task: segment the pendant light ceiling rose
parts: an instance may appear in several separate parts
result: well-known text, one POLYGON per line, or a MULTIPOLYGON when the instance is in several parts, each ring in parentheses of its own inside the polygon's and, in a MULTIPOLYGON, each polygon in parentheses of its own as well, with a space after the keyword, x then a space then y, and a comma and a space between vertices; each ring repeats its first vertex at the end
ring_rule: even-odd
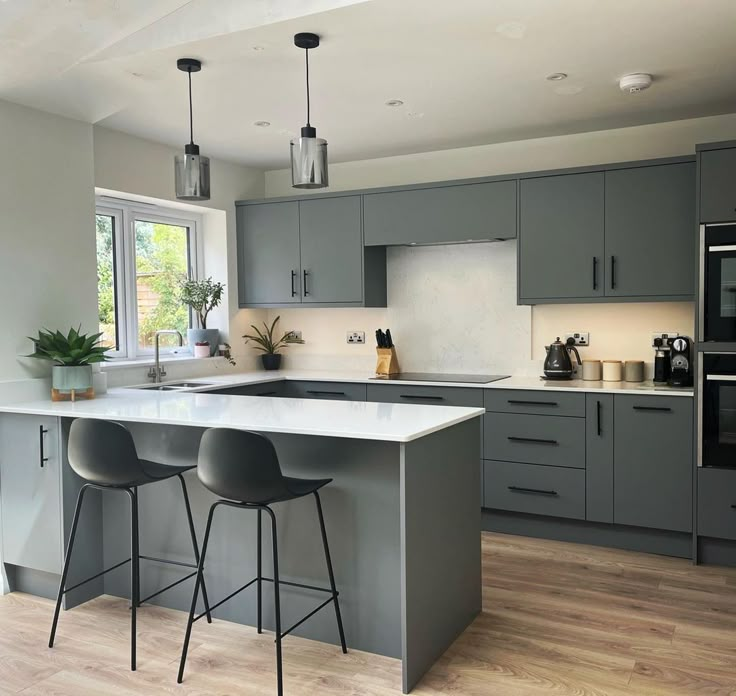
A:
POLYGON ((294 36, 294 43, 298 48, 305 49, 314 49, 320 46, 320 38, 317 34, 306 32, 298 33, 294 36))
POLYGON ((202 67, 202 63, 198 59, 188 58, 182 58, 177 60, 177 67, 180 71, 192 73, 201 71, 202 67))

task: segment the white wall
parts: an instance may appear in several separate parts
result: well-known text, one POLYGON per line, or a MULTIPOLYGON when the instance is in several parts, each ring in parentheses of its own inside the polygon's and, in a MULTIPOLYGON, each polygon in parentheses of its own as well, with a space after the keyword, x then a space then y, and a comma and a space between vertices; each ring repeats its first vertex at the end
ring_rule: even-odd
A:
MULTIPOLYGON (((210 200, 183 205, 175 199, 173 161, 178 149, 119 132, 94 126, 94 163, 95 185, 98 189, 169 202, 189 209, 196 208, 204 217, 204 266, 206 275, 226 283, 226 295, 220 308, 214 311, 208 324, 212 328, 219 328, 231 344, 240 369, 251 368, 254 363, 253 352, 246 349, 240 337, 250 322, 266 317, 264 312, 238 310, 235 204, 236 199, 263 197, 264 180, 263 171, 218 160, 211 160, 211 188, 212 196, 210 200)), ((145 370, 138 369, 128 372, 110 373, 111 384, 145 381, 145 370)))
MULTIPOLYGON (((331 364, 369 369, 373 361, 372 341, 364 348, 345 344, 346 330, 372 330, 390 324, 398 344, 401 336, 400 356, 403 369, 441 369, 445 371, 507 371, 508 354, 516 353, 516 372, 535 372, 544 356, 543 346, 565 331, 578 330, 591 332, 591 347, 585 351, 586 357, 652 360, 650 332, 675 330, 692 336, 694 321, 693 303, 667 303, 592 305, 540 305, 532 308, 525 319, 515 310, 516 267, 507 243, 454 247, 389 249, 389 308, 385 310, 290 310, 281 312, 285 328, 303 329, 306 345, 289 347, 288 363, 294 366, 331 364), (429 339, 419 328, 428 326, 430 316, 439 333, 442 325, 457 327, 454 332, 432 334, 429 339), (463 351, 456 350, 458 328, 463 326, 467 339, 463 351), (433 276, 440 271, 453 282, 442 283, 433 276), (507 351, 482 348, 505 343, 510 347, 507 351), (503 330, 508 321, 513 328, 510 339, 503 330), (492 292, 501 287, 509 292, 492 292)), ((635 127, 353 162, 331 164, 330 178, 333 191, 502 174, 671 156, 693 153, 697 143, 736 138, 736 114, 635 127)), ((266 172, 266 197, 292 195, 289 170, 266 172)))
POLYGON ((0 333, 0 382, 45 374, 45 367, 37 362, 17 357, 30 352, 33 344, 25 338, 43 327, 63 329, 81 324, 84 330, 94 330, 97 325, 96 277, 95 273, 94 192, 92 142, 92 127, 87 124, 0 101, 0 130, 3 134, 3 157, 6 163, 0 184, 0 289, 3 299, 3 329, 0 333))

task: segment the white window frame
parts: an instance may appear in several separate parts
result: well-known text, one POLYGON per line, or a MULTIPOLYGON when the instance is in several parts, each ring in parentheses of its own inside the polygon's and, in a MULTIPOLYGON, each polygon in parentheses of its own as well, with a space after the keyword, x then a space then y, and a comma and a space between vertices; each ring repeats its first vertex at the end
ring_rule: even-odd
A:
MULTIPOLYGON (((202 221, 202 217, 185 210, 132 201, 117 200, 106 197, 97 197, 95 214, 113 217, 115 260, 115 293, 117 328, 119 350, 111 350, 108 354, 111 358, 128 360, 145 359, 153 355, 153 350, 143 350, 138 345, 137 292, 135 261, 135 220, 173 225, 188 228, 189 241, 189 274, 192 279, 203 278, 202 221)), ((161 346, 161 354, 173 353, 177 348, 161 346)), ((190 327, 195 319, 190 310, 190 327)))

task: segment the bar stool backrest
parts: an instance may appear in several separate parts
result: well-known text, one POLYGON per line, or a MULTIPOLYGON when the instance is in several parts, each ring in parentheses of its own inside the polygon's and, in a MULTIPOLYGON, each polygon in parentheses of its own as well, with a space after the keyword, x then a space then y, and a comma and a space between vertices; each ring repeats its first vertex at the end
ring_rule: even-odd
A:
POLYGON ((79 418, 73 421, 70 431, 68 446, 68 458, 71 468, 86 481, 100 485, 111 486, 124 486, 141 479, 143 472, 132 436, 128 430, 120 423, 96 419, 79 418))
POLYGON ((200 443, 198 463, 198 476, 203 485, 218 496, 240 502, 256 504, 275 500, 291 495, 283 476, 275 449, 271 441, 259 433, 222 428, 212 428, 205 432, 200 443))

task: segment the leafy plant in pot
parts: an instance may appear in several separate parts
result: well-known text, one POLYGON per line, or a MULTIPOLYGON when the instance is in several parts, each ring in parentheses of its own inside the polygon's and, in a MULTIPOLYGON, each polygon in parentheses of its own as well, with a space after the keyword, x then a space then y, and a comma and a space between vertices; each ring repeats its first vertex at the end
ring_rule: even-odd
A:
POLYGON ((104 362, 109 359, 106 353, 111 348, 100 345, 101 333, 89 335, 81 333, 81 327, 77 329, 71 328, 66 336, 59 331, 40 330, 37 338, 29 337, 34 344, 34 352, 26 357, 52 362, 52 400, 58 401, 68 399, 75 400, 78 395, 87 398, 94 398, 92 370, 92 364, 104 362))
POLYGON ((187 333, 187 341, 189 346, 193 348, 196 344, 208 343, 210 347, 210 356, 215 355, 219 344, 219 329, 207 329, 207 318, 212 309, 216 308, 221 302, 225 285, 221 283, 213 281, 211 277, 201 280, 187 279, 182 281, 180 285, 180 297, 182 302, 192 309, 196 316, 199 328, 189 329, 187 333))
POLYGON ((256 325, 251 325, 257 335, 249 335, 247 334, 242 337, 246 339, 246 344, 252 342, 256 344, 253 348, 263 351, 263 355, 260 356, 264 369, 269 370, 276 370, 280 368, 282 356, 277 350, 286 346, 286 342, 289 332, 284 333, 282 337, 274 341, 274 333, 276 325, 279 321, 281 317, 277 316, 272 323, 270 327, 264 322, 264 329, 263 333, 256 325))

